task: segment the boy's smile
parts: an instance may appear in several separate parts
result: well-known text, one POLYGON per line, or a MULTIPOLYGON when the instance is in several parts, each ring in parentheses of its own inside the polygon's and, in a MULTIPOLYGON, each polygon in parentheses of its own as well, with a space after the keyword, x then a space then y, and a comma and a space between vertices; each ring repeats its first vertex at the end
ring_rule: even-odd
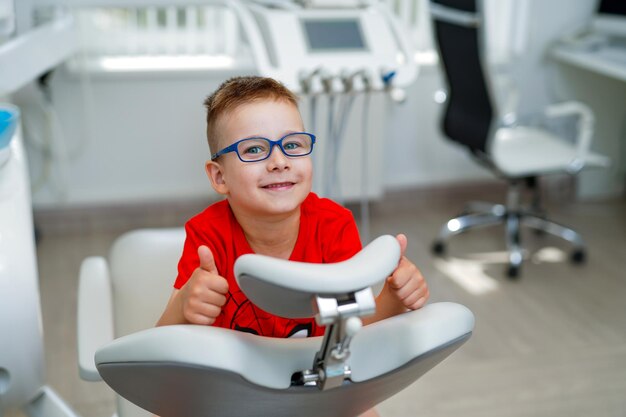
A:
MULTIPOLYGON (((310 156, 287 157, 278 146, 274 146, 268 158, 258 162, 242 162, 234 152, 222 155, 214 162, 207 162, 207 172, 214 188, 218 193, 226 195, 235 214, 262 216, 289 215, 299 213, 299 207, 311 190, 312 180, 312 162, 310 156)), ((303 123, 297 107, 285 100, 261 99, 242 105, 217 120, 217 130, 220 134, 219 143, 221 149, 244 138, 261 137, 276 140, 290 133, 303 131, 303 123)))
POLYGON ((263 186, 261 187, 272 191, 280 191, 290 189, 294 186, 294 182, 282 182, 280 183, 274 183, 263 186))

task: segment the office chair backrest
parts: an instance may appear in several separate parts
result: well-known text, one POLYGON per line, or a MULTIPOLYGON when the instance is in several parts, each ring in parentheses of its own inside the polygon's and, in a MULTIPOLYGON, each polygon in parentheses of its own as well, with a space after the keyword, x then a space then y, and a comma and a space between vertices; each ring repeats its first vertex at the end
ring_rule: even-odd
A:
POLYGON ((468 147, 475 153, 485 153, 492 123, 493 113, 492 102, 484 74, 480 51, 481 41, 478 28, 483 24, 480 15, 481 2, 477 0, 431 0, 431 13, 433 17, 435 37, 438 45, 440 58, 446 75, 448 86, 448 95, 442 129, 449 138, 468 147))

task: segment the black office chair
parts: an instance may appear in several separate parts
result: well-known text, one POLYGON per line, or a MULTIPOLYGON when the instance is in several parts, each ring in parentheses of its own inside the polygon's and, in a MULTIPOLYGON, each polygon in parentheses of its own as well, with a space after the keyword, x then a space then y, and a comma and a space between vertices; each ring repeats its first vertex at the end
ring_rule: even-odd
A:
POLYGON ((444 133, 452 140, 468 148, 475 159, 492 170, 495 174, 508 182, 507 204, 469 203, 462 215, 448 221, 441 229, 432 249, 437 254, 444 254, 446 238, 476 227, 505 223, 507 248, 509 253, 507 275, 512 278, 518 277, 523 257, 520 241, 520 225, 561 237, 573 244, 572 261, 579 263, 585 260, 585 245, 580 235, 573 230, 545 219, 540 206, 539 190, 536 178, 542 175, 567 172, 574 175, 584 167, 609 165, 608 158, 590 151, 593 129, 594 115, 587 106, 579 102, 558 103, 542 109, 541 116, 546 120, 569 116, 578 116, 576 143, 571 142, 540 125, 523 126, 513 117, 505 117, 497 106, 486 62, 483 2, 479 0, 432 0, 430 4, 435 36, 448 85, 447 101, 442 126, 444 133), (532 191, 532 201, 528 208, 521 204, 523 186, 528 186, 532 191))

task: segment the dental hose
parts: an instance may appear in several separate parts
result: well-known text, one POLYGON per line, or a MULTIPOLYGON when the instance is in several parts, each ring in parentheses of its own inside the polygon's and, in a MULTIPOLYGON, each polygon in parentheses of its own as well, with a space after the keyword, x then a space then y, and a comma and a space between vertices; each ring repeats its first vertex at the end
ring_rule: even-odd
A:
POLYGON ((324 195, 330 198, 332 197, 332 182, 334 178, 334 167, 332 155, 334 144, 334 118, 335 96, 334 94, 330 93, 328 97, 328 121, 327 132, 328 143, 326 149, 326 156, 324 159, 324 167, 325 165, 324 174, 325 174, 324 181, 324 195))
POLYGON ((333 130, 333 138, 332 142, 334 146, 332 154, 332 160, 333 174, 332 176, 335 180, 333 197, 338 199, 340 203, 342 203, 341 192, 339 177, 339 166, 338 168, 339 160, 339 155, 341 151, 341 146, 344 139, 344 135, 355 97, 353 93, 349 93, 343 100, 343 105, 340 105, 337 120, 335 121, 336 125, 333 130))
POLYGON ((369 112, 371 93, 367 92, 363 95, 362 116, 362 148, 361 155, 362 159, 361 164, 361 199, 360 206, 361 228, 361 240, 364 246, 370 242, 370 218, 368 192, 368 174, 369 168, 368 164, 369 160, 368 153, 369 132, 367 124, 369 112))

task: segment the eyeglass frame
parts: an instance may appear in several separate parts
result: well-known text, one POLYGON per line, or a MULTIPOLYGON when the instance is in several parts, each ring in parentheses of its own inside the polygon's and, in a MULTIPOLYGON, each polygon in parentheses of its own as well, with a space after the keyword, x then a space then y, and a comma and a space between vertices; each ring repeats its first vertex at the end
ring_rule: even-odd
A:
POLYGON ((278 146, 283 154, 287 157, 294 158, 306 156, 312 153, 316 141, 316 137, 314 134, 306 132, 292 132, 287 134, 275 141, 265 137, 257 136, 250 137, 239 140, 217 152, 211 156, 211 161, 215 161, 218 157, 228 153, 235 152, 240 160, 245 163, 250 163, 263 161, 267 159, 271 156, 275 146, 278 146), (240 155, 238 149, 239 143, 249 140, 253 140, 254 139, 262 139, 269 142, 270 146, 268 155, 261 159, 253 160, 244 160, 240 155), (296 155, 290 155, 285 152, 282 141, 286 138, 293 135, 305 135, 311 137, 311 147, 308 153, 296 155))

